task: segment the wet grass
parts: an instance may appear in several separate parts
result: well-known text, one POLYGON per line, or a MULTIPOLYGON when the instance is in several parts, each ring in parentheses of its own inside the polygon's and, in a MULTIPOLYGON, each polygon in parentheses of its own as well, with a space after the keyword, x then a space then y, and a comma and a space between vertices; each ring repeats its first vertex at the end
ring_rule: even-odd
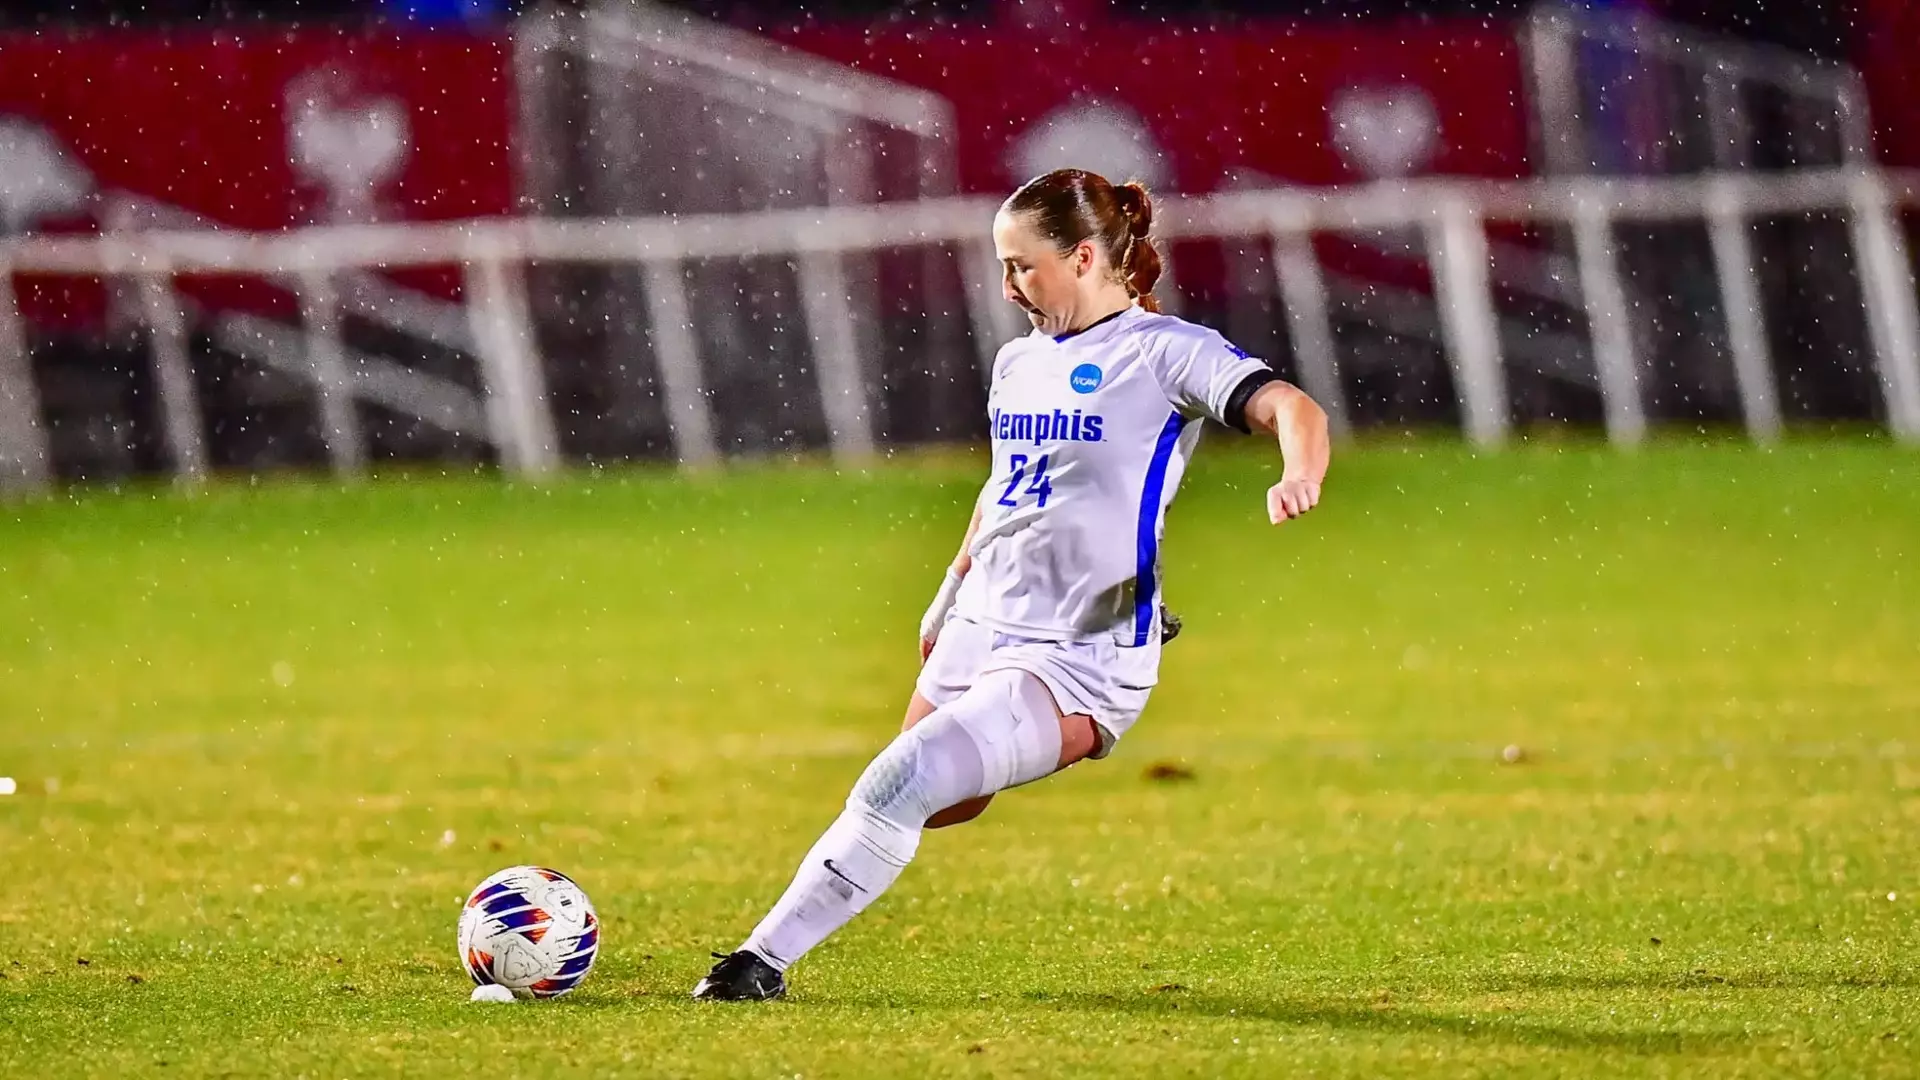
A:
POLYGON ((1187 620, 1145 719, 1110 758, 1005 797, 977 824, 932 834, 896 891, 795 970, 790 1001, 762 1008, 697 1007, 684 997, 713 948, 731 948, 771 899, 898 717, 911 682, 913 627, 964 522, 980 464, 969 455, 904 457, 862 473, 766 464, 688 480, 645 471, 571 476, 543 488, 472 478, 221 485, 200 494, 85 492, 0 511, 0 771, 21 784, 0 812, 0 1074, 444 1074, 505 1064, 516 1074, 805 1075, 1912 1075, 1920 1051, 1920 456, 1865 439, 1782 446, 1660 444, 1628 456, 1576 442, 1479 457, 1451 444, 1377 442, 1341 454, 1320 513, 1275 531, 1260 516, 1270 460, 1246 444, 1209 446, 1174 510, 1167 549, 1169 597, 1187 620), (525 860, 563 867, 589 890, 608 924, 600 966, 576 996, 540 1006, 470 1006, 452 945, 458 899, 488 871, 525 860))

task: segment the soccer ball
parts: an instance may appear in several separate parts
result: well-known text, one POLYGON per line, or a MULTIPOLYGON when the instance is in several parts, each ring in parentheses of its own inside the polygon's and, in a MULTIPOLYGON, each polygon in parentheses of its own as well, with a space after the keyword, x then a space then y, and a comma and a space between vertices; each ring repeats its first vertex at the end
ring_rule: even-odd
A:
POLYGON ((533 866, 515 866, 493 873, 472 891, 463 909, 458 926, 458 949, 464 968, 477 985, 502 985, 521 998, 543 998, 561 996, 578 986, 592 968, 599 945, 599 922, 590 900, 578 885, 559 871, 533 866))

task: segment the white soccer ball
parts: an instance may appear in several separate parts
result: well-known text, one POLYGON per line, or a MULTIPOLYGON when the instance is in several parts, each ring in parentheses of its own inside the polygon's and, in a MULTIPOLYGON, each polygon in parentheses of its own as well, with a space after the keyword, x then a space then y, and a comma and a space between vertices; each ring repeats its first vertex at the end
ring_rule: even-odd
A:
POLYGON ((599 946, 599 920, 588 897, 576 883, 556 870, 531 866, 515 866, 494 873, 472 891, 462 911, 458 931, 458 947, 463 966, 476 984, 502 986, 522 998, 559 997, 578 986, 592 968, 599 946))

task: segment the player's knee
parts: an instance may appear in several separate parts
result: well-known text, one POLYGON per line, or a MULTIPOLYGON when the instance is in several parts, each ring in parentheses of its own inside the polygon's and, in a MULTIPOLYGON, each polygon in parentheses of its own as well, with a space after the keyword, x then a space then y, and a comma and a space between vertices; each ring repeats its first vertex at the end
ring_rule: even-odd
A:
POLYGON ((942 814, 961 803, 1044 777, 1058 768, 1063 746, 1059 714, 1047 689, 1035 676, 1022 670, 1004 669, 984 673, 971 689, 902 732, 868 765, 849 796, 849 807, 867 809, 901 825, 918 829, 938 813, 942 824, 955 823, 975 815, 942 814))
POLYGON ((872 761, 855 784, 848 801, 849 807, 870 811, 902 825, 919 829, 933 814, 981 794, 984 775, 981 753, 972 736, 942 709, 899 735, 872 761))
POLYGON ((848 800, 849 807, 857 804, 883 811, 899 804, 906 798, 912 785, 913 775, 918 767, 919 740, 911 729, 899 734, 869 763, 856 782, 848 800))

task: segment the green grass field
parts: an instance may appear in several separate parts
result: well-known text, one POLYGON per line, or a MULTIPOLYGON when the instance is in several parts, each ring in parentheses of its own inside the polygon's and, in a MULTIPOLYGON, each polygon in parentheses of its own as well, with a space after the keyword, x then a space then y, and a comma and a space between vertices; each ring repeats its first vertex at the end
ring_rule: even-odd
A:
POLYGON ((906 457, 857 475, 813 465, 755 465, 689 480, 647 471, 574 476, 541 488, 484 478, 227 484, 197 495, 87 492, 0 511, 0 772, 21 782, 0 812, 0 1075, 892 1075, 1916 1075, 1920 1046, 1920 456, 1876 440, 1655 446, 1627 456, 1578 442, 1479 457, 1449 443, 1376 441, 1341 453, 1317 514, 1275 531, 1260 512, 1270 458, 1225 438, 1205 450, 1173 513, 1166 558, 1170 600, 1188 621, 1145 718, 1112 757, 1005 796, 976 824, 930 834, 914 867, 873 910, 794 969, 790 1000, 766 1006, 695 1006, 690 984, 755 921, 898 720, 914 675, 914 627, 964 524, 979 458, 906 457), (573 997, 544 1005, 471 1006, 452 943, 460 899, 487 872, 529 860, 564 868, 588 888, 607 924, 599 966, 573 997), (1150 779, 1168 761, 1193 777, 1150 779))

